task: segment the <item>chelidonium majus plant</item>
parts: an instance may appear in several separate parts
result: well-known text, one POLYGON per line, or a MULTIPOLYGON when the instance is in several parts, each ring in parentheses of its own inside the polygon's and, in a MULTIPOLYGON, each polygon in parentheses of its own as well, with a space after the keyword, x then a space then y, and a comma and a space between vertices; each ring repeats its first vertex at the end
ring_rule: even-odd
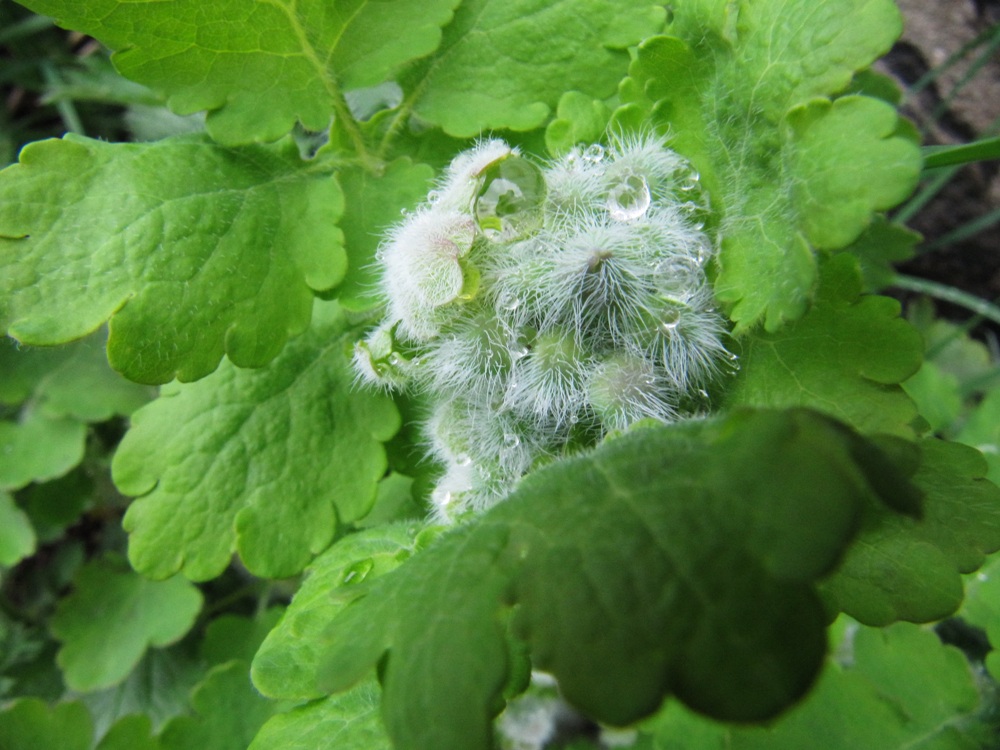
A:
POLYGON ((706 271, 716 245, 704 222, 709 206, 696 172, 658 137, 622 137, 576 150, 540 167, 500 139, 485 140, 453 159, 436 191, 386 237, 379 254, 387 313, 382 323, 355 348, 355 365, 363 379, 389 389, 414 389, 432 405, 424 430, 430 451, 445 467, 432 496, 435 517, 448 523, 498 502, 526 472, 538 464, 645 418, 668 422, 700 413, 709 404, 707 386, 720 374, 735 367, 735 356, 726 351, 724 318, 715 310, 706 271))

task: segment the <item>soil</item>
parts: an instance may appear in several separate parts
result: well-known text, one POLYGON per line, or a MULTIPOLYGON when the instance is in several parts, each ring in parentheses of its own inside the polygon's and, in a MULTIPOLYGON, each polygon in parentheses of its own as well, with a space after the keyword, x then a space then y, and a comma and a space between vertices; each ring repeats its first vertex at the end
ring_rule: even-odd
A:
MULTIPOLYGON (((967 142, 983 135, 996 135, 1000 130, 1000 53, 995 49, 978 71, 973 68, 973 62, 987 47, 980 45, 956 64, 947 68, 928 87, 904 100, 903 112, 919 126, 926 143, 950 144, 967 142), (950 95, 955 86, 959 86, 958 94, 950 95)), ((1000 22, 1000 0, 898 0, 906 22, 903 36, 879 67, 895 77, 904 87, 910 87, 933 69, 937 69, 1000 22)), ((987 299, 1000 300, 1000 223, 947 248, 924 253, 902 267, 900 271, 946 283, 987 299)), ((1000 207, 1000 160, 965 166, 930 203, 908 222, 911 227, 924 235, 926 244, 1000 207)), ((941 306, 942 313, 961 312, 960 317, 968 317, 968 313, 941 306)))

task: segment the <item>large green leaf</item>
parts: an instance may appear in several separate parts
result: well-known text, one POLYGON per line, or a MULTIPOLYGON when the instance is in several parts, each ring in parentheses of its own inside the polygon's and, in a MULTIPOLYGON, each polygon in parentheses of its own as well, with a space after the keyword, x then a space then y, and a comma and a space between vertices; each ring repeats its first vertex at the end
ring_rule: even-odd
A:
POLYGON ((216 140, 229 144, 274 140, 289 132, 297 120, 314 131, 326 128, 347 89, 379 84, 399 65, 432 52, 441 41, 441 26, 448 23, 459 0, 277 0, 249 3, 242 0, 173 0, 169 3, 127 0, 104 0, 82 3, 75 0, 24 0, 23 4, 37 12, 55 17, 61 25, 92 35, 117 51, 112 61, 125 76, 167 94, 170 107, 182 115, 208 109, 207 128, 216 140))
POLYGON ((158 579, 180 571, 195 581, 218 576, 236 550, 249 569, 260 576, 281 578, 296 574, 332 541, 337 520, 354 521, 369 511, 387 462, 381 442, 390 438, 399 427, 398 413, 389 398, 357 389, 349 357, 351 333, 336 302, 317 302, 311 330, 292 341, 270 365, 260 370, 241 370, 227 363, 202 382, 164 386, 161 397, 137 412, 113 462, 113 477, 123 493, 140 496, 129 508, 123 523, 130 535, 129 558, 138 570, 158 579))
POLYGON ((29 145, 21 152, 20 163, 0 172, 0 202, 6 207, 0 225, 0 320, 12 336, 28 344, 56 344, 86 335, 111 318, 108 356, 113 367, 131 379, 147 383, 197 379, 213 371, 224 353, 240 366, 260 366, 274 358, 289 337, 308 326, 314 290, 327 290, 341 280, 346 266, 341 234, 335 225, 344 203, 340 189, 332 176, 311 173, 291 141, 272 147, 223 148, 199 136, 176 137, 151 144, 110 144, 70 135, 29 145))
POLYGON ((851 634, 841 648, 849 663, 845 666, 830 661, 815 689, 802 704, 769 727, 729 727, 711 723, 672 703, 644 730, 654 737, 653 750, 858 750, 862 748, 876 750, 976 750, 982 746, 969 731, 980 699, 971 671, 961 651, 943 645, 933 633, 902 622, 884 630, 862 628, 851 634))
POLYGON ((653 712, 668 692, 711 716, 733 719, 758 719, 774 715, 802 695, 817 674, 825 649, 825 611, 813 587, 839 560, 856 531, 865 502, 875 486, 894 507, 914 511, 912 490, 898 468, 874 448, 840 425, 812 412, 740 412, 723 419, 641 429, 606 443, 589 455, 559 462, 527 477, 507 501, 374 582, 364 596, 337 615, 326 638, 333 642, 321 663, 320 682, 335 691, 351 686, 388 652, 382 671, 386 725, 395 742, 410 749, 471 750, 490 747, 488 718, 498 712, 508 669, 506 610, 513 605, 513 628, 529 644, 533 666, 555 675, 566 698, 597 719, 621 725, 653 712))
POLYGON ((919 332, 899 317, 900 303, 887 297, 860 296, 861 280, 855 261, 843 254, 825 264, 815 303, 805 316, 774 333, 755 331, 739 339, 741 368, 725 397, 727 405, 781 408, 803 406, 823 411, 866 433, 886 433, 914 437, 912 423, 917 416, 916 407, 899 385, 921 366, 924 345, 919 332))
POLYGON ((651 38, 641 45, 620 94, 625 105, 616 115, 616 121, 627 128, 650 119, 671 135, 671 145, 695 164, 719 215, 722 239, 716 293, 742 332, 761 320, 770 331, 805 312, 816 278, 816 263, 810 246, 839 249, 855 240, 872 220, 872 212, 894 206, 912 191, 921 166, 918 146, 900 133, 894 107, 878 100, 850 95, 832 102, 818 98, 843 92, 855 71, 865 67, 890 48, 901 29, 898 10, 892 0, 838 0, 816 3, 805 0, 764 0, 760 2, 689 3, 678 6, 669 36, 651 38))
POLYGON ((97 560, 80 568, 73 593, 61 601, 51 621, 52 633, 64 643, 57 657, 67 685, 72 689, 83 692, 109 687, 123 680, 135 666, 148 648, 167 645, 178 640, 189 631, 202 605, 202 596, 194 586, 183 578, 175 578, 165 581, 151 581, 111 561, 97 560))
POLYGON ((629 56, 625 49, 662 30, 665 14, 663 6, 619 0, 464 0, 456 11, 454 20, 445 30, 440 49, 403 79, 415 103, 414 112, 421 118, 441 126, 449 134, 462 137, 473 136, 486 129, 530 130, 543 125, 565 91, 574 90, 599 98, 610 96, 627 68, 629 56))

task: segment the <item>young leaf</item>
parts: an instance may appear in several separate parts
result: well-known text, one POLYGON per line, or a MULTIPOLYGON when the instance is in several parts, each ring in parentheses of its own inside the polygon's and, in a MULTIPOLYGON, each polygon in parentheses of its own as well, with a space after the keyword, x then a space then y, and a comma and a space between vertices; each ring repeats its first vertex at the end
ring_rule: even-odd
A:
POLYGON ((899 316, 899 302, 886 297, 860 297, 861 281, 855 261, 843 254, 825 264, 814 304, 806 316, 774 333, 755 332, 741 338, 740 371, 726 394, 726 405, 783 408, 801 406, 817 409, 844 421, 863 433, 887 433, 913 438, 911 423, 917 415, 914 404, 899 385, 922 365, 923 344, 920 334, 899 316))
POLYGON ((381 692, 376 681, 371 679, 357 685, 349 691, 299 707, 289 712, 275 715, 263 726, 251 744, 248 750, 315 750, 319 748, 335 748, 339 750, 393 750, 381 720, 380 711, 381 692))
POLYGON ((114 480, 123 493, 140 497, 128 509, 123 523, 130 536, 129 556, 135 568, 156 579, 181 571, 192 580, 210 579, 223 571, 235 549, 255 575, 280 578, 295 575, 332 540, 337 520, 355 521, 369 510, 387 463, 381 442, 390 438, 399 427, 398 414, 388 397, 357 390, 347 350, 352 337, 337 303, 316 303, 313 328, 292 341, 268 367, 260 370, 241 370, 227 363, 202 382, 164 386, 160 399, 138 411, 112 462, 114 480))
POLYGON ((0 318, 11 335, 26 343, 50 345, 81 337, 111 318, 108 357, 113 367, 135 381, 150 383, 197 379, 213 371, 224 353, 240 366, 261 366, 275 357, 287 339, 308 326, 314 290, 327 290, 341 280, 346 266, 336 223, 344 201, 334 178, 308 172, 291 141, 272 147, 221 148, 202 137, 181 136, 150 144, 110 144, 69 135, 63 139, 38 142, 23 149, 19 163, 0 173, 0 199, 7 207, 0 225, 0 318))
POLYGON ((61 703, 51 708, 35 697, 18 700, 0 711, 0 746, 6 750, 90 750, 93 740, 93 729, 87 709, 81 702, 61 703))
POLYGON ((629 0, 520 0, 511 3, 494 0, 466 0, 457 8, 453 22, 445 28, 441 48, 404 78, 404 85, 415 99, 414 111, 420 118, 441 126, 448 134, 461 137, 474 136, 487 129, 531 130, 542 125, 565 90, 575 90, 600 99, 611 95, 629 63, 625 49, 663 28, 665 8, 654 4, 637 4, 629 0))
POLYGON ((851 663, 845 667, 829 661, 814 691, 801 704, 769 727, 728 727, 710 722, 672 703, 644 730, 655 737, 654 750, 800 750, 811 746, 831 750, 935 748, 954 750, 976 750, 982 746, 966 733, 980 699, 967 662, 956 648, 943 645, 935 634, 904 622, 883 630, 860 628, 846 646, 852 653, 851 663))
POLYGON ((927 439, 919 443, 922 455, 920 466, 911 481, 924 492, 923 517, 917 520, 879 511, 870 513, 857 544, 850 549, 840 569, 824 584, 823 589, 844 612, 869 625, 884 625, 897 620, 931 622, 953 614, 963 597, 961 574, 974 571, 982 565, 986 554, 1000 549, 1000 488, 985 479, 986 464, 977 452, 963 445, 927 439))
POLYGON ((210 750, 245 750, 259 729, 275 711, 278 706, 259 695, 253 688, 247 676, 247 663, 239 661, 233 661, 212 668, 202 682, 191 693, 191 705, 195 712, 194 716, 179 716, 168 722, 161 735, 159 747, 163 750, 189 750, 196 748, 210 750))
POLYGON ((34 530, 28 517, 16 504, 13 497, 5 492, 0 492, 0 566, 7 567, 12 566, 35 551, 36 539, 34 530))
POLYGON ((280 623, 267 636, 253 661, 252 675, 255 686, 264 694, 271 697, 302 700, 316 698, 324 694, 316 686, 315 671, 325 645, 324 634, 328 624, 354 598, 364 593, 377 577, 393 569, 412 552, 415 529, 397 524, 348 535, 316 559, 307 571, 307 578, 295 595, 280 623))
POLYGON ((899 472, 881 453, 841 426, 812 412, 740 412, 726 418, 638 430, 610 441, 588 455, 559 462, 526 477, 512 496, 469 526, 461 528, 373 584, 367 594, 337 615, 327 637, 333 642, 321 664, 320 683, 335 691, 348 687, 388 652, 383 674, 385 721, 391 737, 411 748, 489 748, 488 717, 496 714, 507 671, 505 608, 514 606, 514 630, 529 644, 534 667, 555 675, 566 698, 596 719, 623 725, 654 711, 667 692, 715 717, 748 720, 772 716, 798 698, 813 680, 825 650, 825 613, 813 587, 838 561, 857 528, 863 502, 875 485, 892 506, 913 511, 911 491, 899 472))
POLYGON ((154 582, 107 560, 97 560, 86 565, 79 571, 74 592, 61 601, 51 621, 52 633, 64 643, 57 657, 67 685, 74 690, 85 692, 108 687, 122 681, 135 666, 148 648, 164 646, 178 640, 191 628, 202 604, 202 596, 194 586, 182 578, 154 582))
POLYGON ((885 208, 904 198, 916 183, 920 168, 920 150, 907 136, 897 134, 897 119, 891 105, 863 97, 846 97, 834 103, 815 99, 843 91, 855 71, 865 67, 889 48, 900 31, 899 13, 892 0, 839 0, 818 4, 795 0, 717 4, 690 3, 679 7, 669 31, 676 36, 650 38, 641 45, 620 93, 625 106, 612 120, 627 128, 648 117, 672 135, 671 146, 690 159, 700 171, 715 210, 721 214, 722 243, 716 293, 728 306, 740 332, 761 321, 772 331, 804 313, 817 274, 811 247, 839 248, 855 240, 871 219, 872 211, 885 208))
POLYGON ((324 130, 342 101, 344 90, 379 84, 398 66, 432 52, 441 41, 440 27, 448 22, 459 0, 408 0, 393 2, 390 9, 381 3, 332 3, 327 0, 283 0, 252 4, 231 0, 206 3, 199 0, 178 0, 165 5, 114 0, 96 5, 67 0, 24 0, 23 5, 56 19, 63 26, 92 35, 117 51, 112 60, 123 75, 167 94, 170 107, 181 115, 209 109, 206 125, 214 140, 231 145, 274 140, 289 132, 297 120, 311 130, 324 130))

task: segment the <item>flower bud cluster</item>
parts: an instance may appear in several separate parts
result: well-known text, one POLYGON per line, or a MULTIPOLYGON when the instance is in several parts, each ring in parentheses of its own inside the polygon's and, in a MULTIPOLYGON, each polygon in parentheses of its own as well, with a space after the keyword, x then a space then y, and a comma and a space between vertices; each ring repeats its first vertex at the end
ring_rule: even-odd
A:
POLYGON ((486 140, 454 159, 428 200, 389 233, 379 252, 387 313, 383 323, 355 347, 355 364, 361 378, 394 391, 409 388, 423 394, 433 407, 425 428, 430 451, 446 468, 432 496, 436 517, 447 522, 497 503, 532 467, 646 418, 669 422, 698 412, 707 405, 706 385, 736 360, 724 347, 725 323, 715 308, 705 270, 715 248, 702 222, 708 210, 696 171, 655 137, 623 137, 574 151, 541 168, 501 140, 486 140))

